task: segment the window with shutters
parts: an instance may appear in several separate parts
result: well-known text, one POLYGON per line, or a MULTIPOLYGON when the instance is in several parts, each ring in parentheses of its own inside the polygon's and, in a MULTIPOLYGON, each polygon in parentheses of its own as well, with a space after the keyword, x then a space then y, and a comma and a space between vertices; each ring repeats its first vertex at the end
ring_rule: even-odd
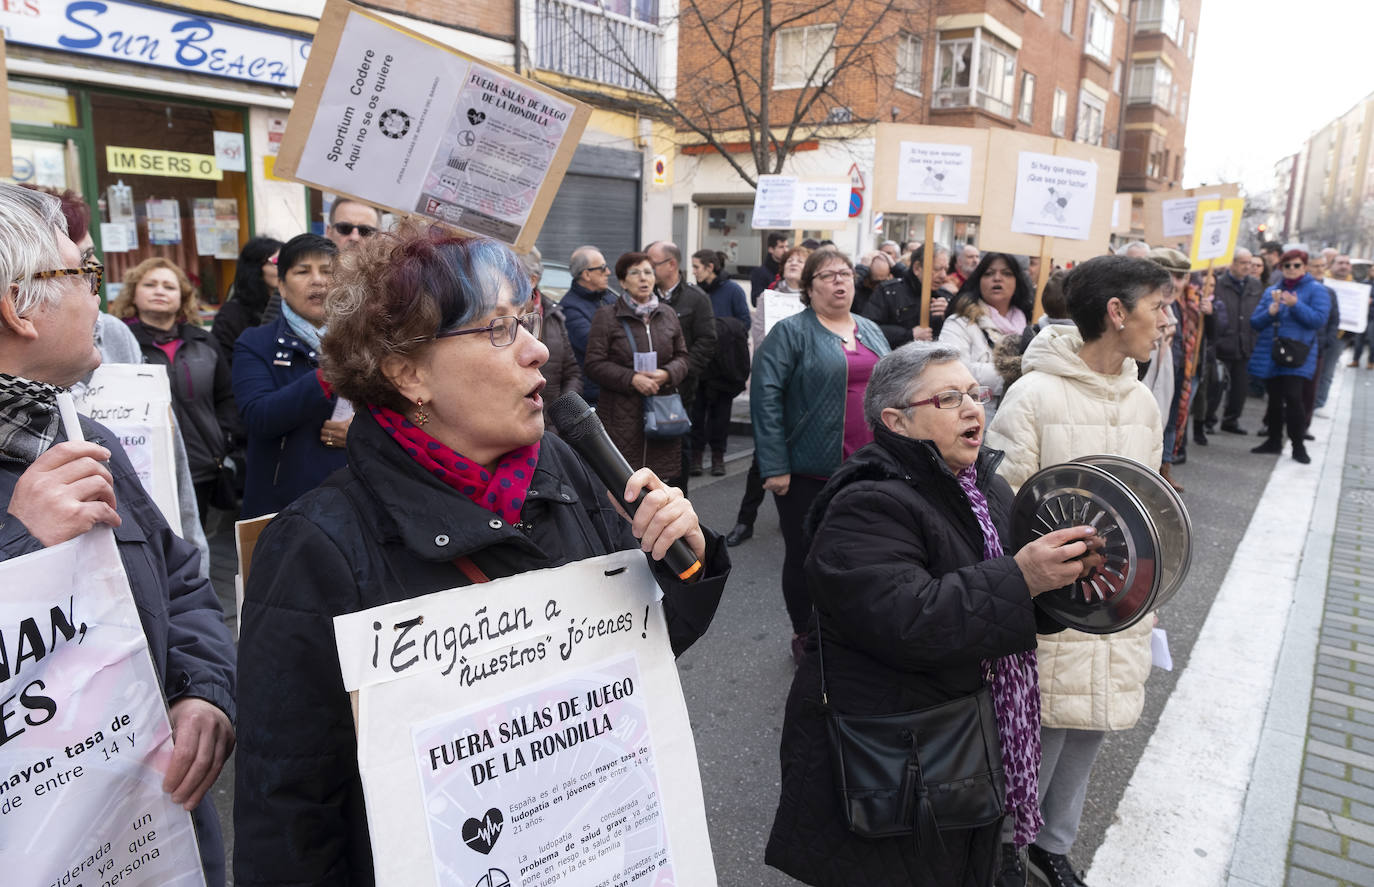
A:
POLYGON ((774 89, 791 89, 824 83, 833 73, 836 26, 831 24, 780 29, 776 35, 774 79, 774 89))
POLYGON ((1172 70, 1159 59, 1135 63, 1131 69, 1130 89, 1128 99, 1130 104, 1152 104, 1162 108, 1167 108, 1169 98, 1173 85, 1172 70))
POLYGON ((1032 124, 1034 98, 1036 79, 1035 75, 1029 72, 1023 72, 1018 114, 1018 120, 1023 123, 1032 124))
POLYGON ((898 36, 896 88, 917 95, 921 95, 923 60, 923 41, 920 36, 901 31, 898 36))

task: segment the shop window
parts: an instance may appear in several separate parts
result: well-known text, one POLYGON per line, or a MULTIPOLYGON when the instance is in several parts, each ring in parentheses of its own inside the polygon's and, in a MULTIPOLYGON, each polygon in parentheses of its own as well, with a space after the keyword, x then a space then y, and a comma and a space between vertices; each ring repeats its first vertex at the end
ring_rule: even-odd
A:
POLYGON ((11 124, 56 127, 76 127, 80 125, 76 97, 65 87, 10 79, 8 83, 8 102, 11 124))
POLYGON ((145 259, 158 256, 180 265, 197 287, 203 302, 213 304, 221 301, 229 285, 238 251, 250 235, 247 172, 221 168, 216 158, 217 146, 230 155, 237 146, 238 157, 223 164, 246 169, 244 119, 240 111, 97 93, 90 94, 95 153, 97 212, 94 219, 113 297, 126 271, 145 259))

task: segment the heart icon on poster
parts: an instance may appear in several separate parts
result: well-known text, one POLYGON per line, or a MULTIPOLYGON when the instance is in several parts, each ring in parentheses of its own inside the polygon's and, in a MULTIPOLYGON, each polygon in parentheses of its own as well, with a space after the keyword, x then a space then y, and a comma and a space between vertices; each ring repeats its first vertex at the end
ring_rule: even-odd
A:
POLYGON ((467 118, 473 126, 481 123, 486 119, 485 113, 473 108, 469 108, 467 112, 467 118))
POLYGON ((496 808, 490 808, 483 816, 481 820, 474 818, 468 818, 463 824, 461 833, 464 841, 470 848, 485 855, 491 852, 503 828, 503 816, 500 810, 496 808))

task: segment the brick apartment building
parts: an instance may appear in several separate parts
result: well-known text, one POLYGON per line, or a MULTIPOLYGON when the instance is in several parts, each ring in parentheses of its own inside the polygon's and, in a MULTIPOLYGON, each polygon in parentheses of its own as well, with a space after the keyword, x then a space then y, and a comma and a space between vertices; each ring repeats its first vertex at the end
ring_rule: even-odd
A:
MULTIPOLYGON (((877 16, 885 16, 865 64, 838 68, 833 87, 804 119, 815 137, 793 156, 783 171, 798 174, 842 174, 853 165, 866 181, 872 180, 873 123, 886 120, 937 125, 1006 128, 1121 149, 1120 190, 1147 191, 1175 188, 1182 177, 1185 129, 1200 0, 930 0, 895 4, 854 2, 851 9, 842 4, 795 18, 774 39, 771 103, 791 108, 801 83, 781 76, 782 71, 812 70, 826 52, 836 65, 850 39, 877 16)), ((677 166, 686 168, 673 194, 677 225, 688 244, 734 251, 741 266, 757 261, 759 236, 741 226, 752 191, 720 157, 690 147, 695 135, 679 126, 679 138, 688 145, 677 166)), ((679 35, 679 98, 721 94, 720 64, 706 65, 713 52, 709 39, 684 25, 679 35)), ((836 241, 853 250, 868 248, 876 240, 867 206, 836 241)), ((696 0, 708 19, 725 25, 739 0, 696 0)), ((916 228, 917 219, 886 215, 883 236, 901 239, 916 228)), ((941 238, 976 236, 976 223, 948 222, 941 238)), ((775 19, 800 8, 774 0, 775 19)), ((755 36, 750 59, 762 52, 755 36)), ((757 102, 757 88, 747 94, 757 102)))

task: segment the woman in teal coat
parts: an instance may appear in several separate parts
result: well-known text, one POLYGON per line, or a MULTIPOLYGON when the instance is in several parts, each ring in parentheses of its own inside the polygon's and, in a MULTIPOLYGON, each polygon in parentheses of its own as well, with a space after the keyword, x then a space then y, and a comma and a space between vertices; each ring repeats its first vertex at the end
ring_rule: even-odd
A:
POLYGON ((803 311, 774 325, 754 357, 750 397, 756 456, 765 489, 773 493, 785 546, 782 587, 793 629, 792 654, 799 660, 811 608, 803 567, 806 552, 803 527, 809 508, 827 480, 851 453, 870 442, 873 434, 863 419, 863 395, 874 365, 890 348, 878 325, 850 312, 855 290, 854 268, 848 257, 831 246, 810 253, 801 276, 803 311))

